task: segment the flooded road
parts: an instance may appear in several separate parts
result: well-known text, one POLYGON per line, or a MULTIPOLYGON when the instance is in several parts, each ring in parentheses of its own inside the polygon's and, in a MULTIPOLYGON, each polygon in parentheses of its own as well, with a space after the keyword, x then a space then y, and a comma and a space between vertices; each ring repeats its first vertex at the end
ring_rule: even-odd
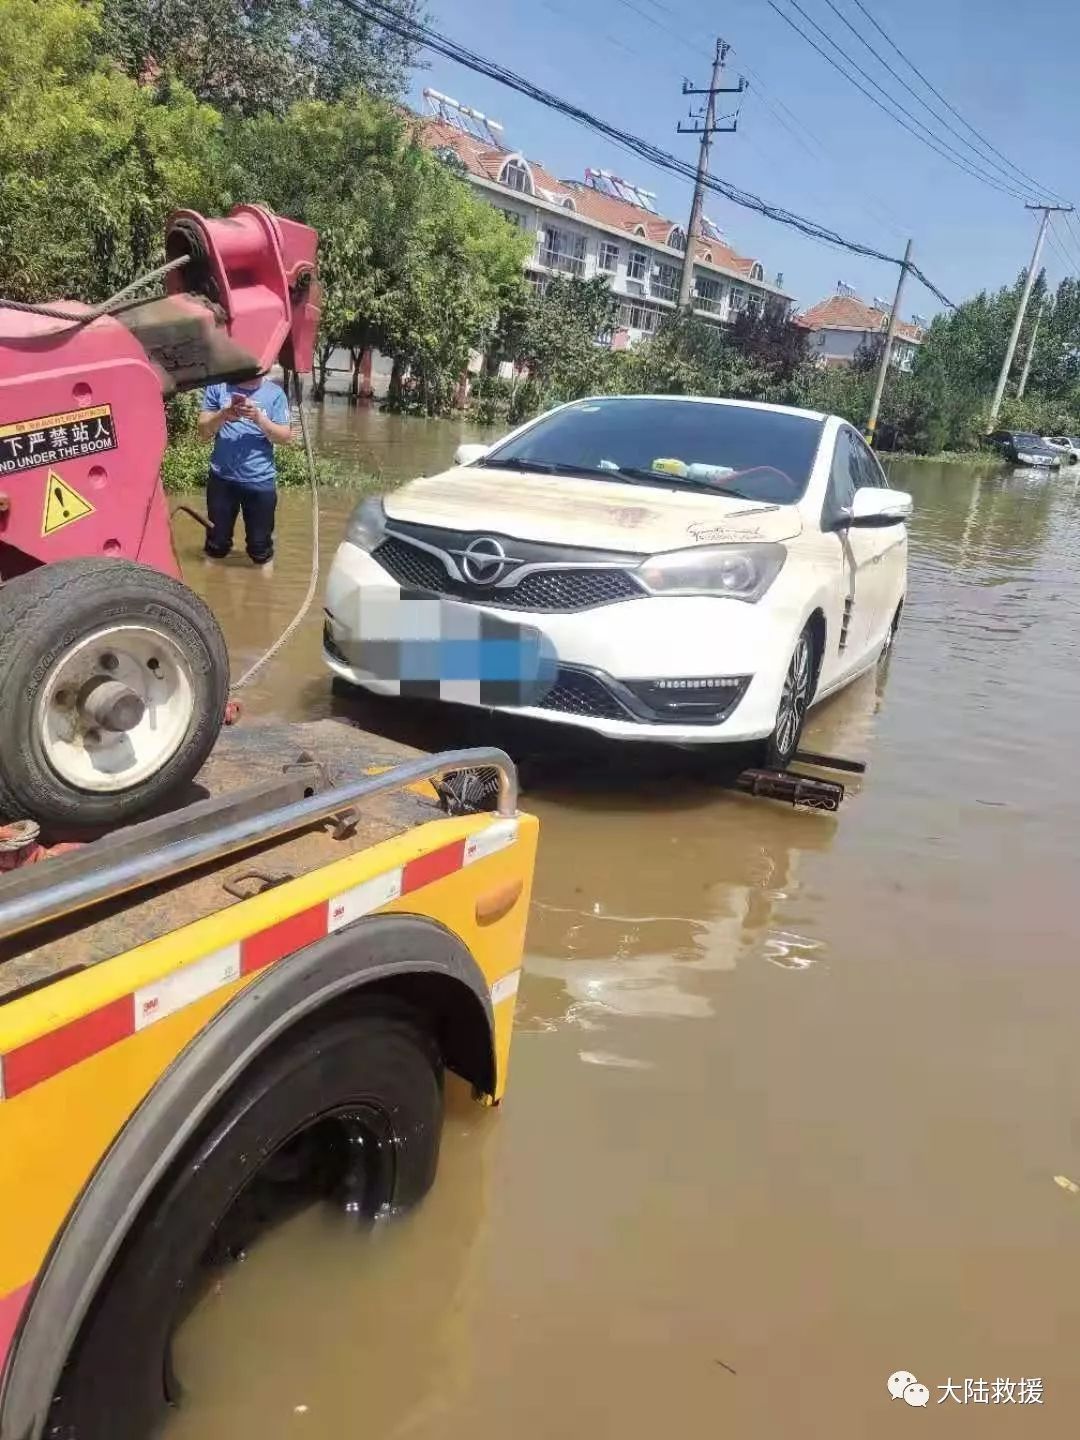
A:
MULTIPOLYGON (((932 464, 893 465, 891 481, 915 492, 909 603, 889 672, 864 680, 812 715, 807 745, 869 761, 839 816, 804 814, 719 789, 700 766, 677 772, 586 753, 570 771, 533 760, 524 803, 542 817, 541 849, 508 1098, 499 1113, 482 1112, 453 1091, 437 1187, 415 1216, 356 1241, 317 1213, 291 1221, 224 1277, 180 1332, 175 1359, 190 1396, 167 1430, 168 1440, 358 1436, 415 1440, 682 1435, 859 1439, 905 1433, 1073 1436, 1080 1418, 1080 1197, 1054 1178, 1080 1179, 1080 921, 1073 892, 1080 837, 1076 744, 1080 729, 1080 488, 1069 472, 1047 478, 932 464), (1041 1380, 1043 1404, 1033 1420, 1004 1400, 968 1418, 956 1419, 949 1381, 1041 1380), (931 1390, 927 1417, 888 1397, 886 1377, 904 1368, 931 1390)), ((307 584, 308 530, 304 497, 283 498, 277 577, 268 582, 240 563, 204 576, 191 528, 179 535, 187 572, 224 620, 238 670, 282 629, 307 584)), ((248 696, 247 711, 301 718, 342 712, 431 749, 476 737, 453 709, 420 716, 330 696, 316 615, 248 696)), ((323 421, 323 444, 384 454, 387 476, 445 462, 461 434, 436 424, 388 434, 384 418, 338 412, 323 421)), ((329 561, 351 499, 324 497, 324 561, 329 561)))

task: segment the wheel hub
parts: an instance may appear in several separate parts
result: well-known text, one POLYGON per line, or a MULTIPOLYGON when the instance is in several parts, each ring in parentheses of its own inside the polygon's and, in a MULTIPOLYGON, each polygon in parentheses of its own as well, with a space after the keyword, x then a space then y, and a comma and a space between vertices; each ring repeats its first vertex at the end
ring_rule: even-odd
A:
POLYGON ((90 727, 96 726, 114 733, 123 733, 133 730, 142 720, 146 711, 145 700, 122 682, 113 680, 100 680, 92 683, 88 693, 80 699, 79 708, 84 722, 90 727))
POLYGON ((135 787, 161 770, 182 745, 194 714, 194 683, 188 662, 172 637, 146 623, 103 628, 75 642, 56 660, 38 699, 35 715, 36 735, 47 763, 62 780, 76 788, 92 792, 116 792, 135 787))
POLYGON ((809 645, 806 638, 801 637, 793 657, 783 687, 776 729, 776 743, 781 752, 785 753, 795 745, 806 709, 810 683, 810 658, 809 645))

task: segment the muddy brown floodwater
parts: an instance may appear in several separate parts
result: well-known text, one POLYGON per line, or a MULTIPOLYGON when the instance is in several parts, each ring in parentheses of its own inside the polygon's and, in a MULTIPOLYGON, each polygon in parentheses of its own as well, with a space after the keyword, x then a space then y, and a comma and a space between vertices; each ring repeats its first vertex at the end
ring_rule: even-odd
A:
MULTIPOLYGON (((1074 1436, 1080 1423, 1080 1196, 1054 1177, 1080 1178, 1080 921, 1077 910, 1080 701, 1080 482, 1075 478, 896 463, 892 480, 915 493, 909 605, 891 665, 814 713, 807 744, 869 761, 839 816, 804 814, 722 790, 701 765, 668 775, 617 750, 530 768, 525 803, 542 817, 541 850, 508 1097, 499 1113, 482 1112, 453 1091, 437 1187, 415 1216, 356 1239, 309 1212, 271 1235, 200 1304, 180 1334, 175 1355, 189 1398, 167 1428, 168 1440, 284 1440, 296 1436, 429 1440, 669 1435, 858 1440, 911 1433, 1074 1436), (965 1381, 1041 1380, 1042 1410, 1028 1418, 1004 1398, 957 1418, 948 1379, 962 1398, 965 1381), (931 1390, 924 1418, 887 1394, 886 1378, 908 1370, 931 1390)), ((187 571, 222 616, 238 666, 256 655, 290 615, 307 582, 308 530, 303 497, 284 498, 278 575, 269 584, 240 563, 204 577, 190 529, 180 535, 187 571)), ((433 749, 473 736, 453 709, 420 716, 331 697, 315 616, 249 698, 248 710, 300 718, 341 712, 433 749)), ((324 418, 322 443, 400 476, 446 462, 462 431, 340 410, 324 418)), ((328 562, 351 501, 331 493, 322 506, 328 562)))

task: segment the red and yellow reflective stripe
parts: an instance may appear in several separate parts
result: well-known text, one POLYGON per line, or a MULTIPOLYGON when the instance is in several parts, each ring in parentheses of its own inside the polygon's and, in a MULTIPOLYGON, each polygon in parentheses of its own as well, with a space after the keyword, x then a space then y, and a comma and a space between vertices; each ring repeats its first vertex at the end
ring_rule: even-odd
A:
POLYGON ((110 1002, 0 1055, 0 1102, 12 1100, 46 1080, 244 976, 254 974, 398 898, 421 889, 515 842, 518 821, 496 819, 482 830, 424 854, 203 957, 154 982, 110 1002))

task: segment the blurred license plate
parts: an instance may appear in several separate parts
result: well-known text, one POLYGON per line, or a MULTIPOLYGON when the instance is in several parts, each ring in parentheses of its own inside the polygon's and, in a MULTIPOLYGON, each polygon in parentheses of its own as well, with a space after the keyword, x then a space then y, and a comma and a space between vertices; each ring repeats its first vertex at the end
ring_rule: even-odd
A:
POLYGON ((364 591, 359 608, 359 631, 355 662, 375 679, 398 682, 401 694, 481 705, 519 707, 537 705, 554 683, 559 660, 551 640, 540 630, 491 615, 475 605, 433 596, 396 593, 364 591))

